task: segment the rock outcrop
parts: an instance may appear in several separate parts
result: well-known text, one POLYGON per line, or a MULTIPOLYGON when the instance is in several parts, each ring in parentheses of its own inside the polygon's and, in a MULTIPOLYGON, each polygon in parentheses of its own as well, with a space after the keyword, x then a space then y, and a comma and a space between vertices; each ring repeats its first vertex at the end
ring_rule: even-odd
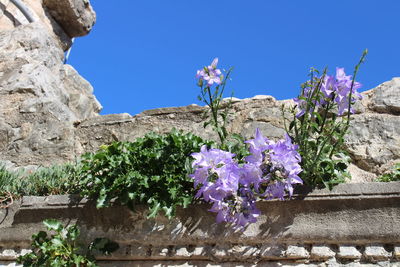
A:
MULTIPOLYGON (((87 81, 82 78, 72 66, 64 64, 64 46, 59 36, 55 34, 54 27, 48 23, 48 17, 42 19, 43 11, 48 15, 49 10, 46 6, 38 5, 42 1, 27 1, 27 6, 32 9, 34 14, 39 14, 39 20, 33 23, 26 22, 8 25, 7 20, 12 15, 20 15, 12 4, 0 4, 3 14, 11 13, 0 18, 0 87, 0 148, 2 152, 2 160, 10 162, 20 166, 33 165, 48 165, 50 161, 59 162, 73 159, 75 154, 74 122, 97 116, 102 107, 93 95, 93 88, 87 81)), ((74 6, 67 7, 63 5, 64 10, 73 9, 78 12, 74 6)), ((88 32, 88 26, 80 26, 88 32)), ((17 21, 23 21, 24 17, 20 17, 17 21)), ((69 25, 56 24, 60 27, 69 25)), ((62 1, 57 1, 61 6, 62 1)), ((82 29, 80 34, 85 33, 82 29)), ((69 38, 75 35, 68 35, 69 38)), ((75 22, 75 18, 70 19, 75 22)))
MULTIPOLYGON (((91 6, 89 0, 24 0, 23 2, 28 10, 39 23, 43 25, 59 44, 63 50, 67 50, 72 44, 71 38, 85 35, 89 33, 93 26, 96 20, 96 15, 91 6)), ((7 30, 29 23, 27 19, 17 7, 9 0, 0 0, 0 31, 7 30)))
POLYGON ((96 20, 96 15, 91 6, 89 0, 43 0, 43 4, 47 9, 56 22, 59 23, 64 30, 70 37, 83 36, 88 34, 92 28, 96 20))
MULTIPOLYGON (((203 114, 206 108, 197 105, 149 110, 137 115, 121 114, 98 116, 101 106, 94 96, 92 86, 78 74, 72 66, 63 64, 64 51, 72 37, 88 34, 95 20, 95 15, 88 1, 80 0, 62 0, 24 1, 40 20, 30 24, 8 1, 0 0, 0 91, 0 157, 2 161, 19 166, 34 165, 48 165, 72 160, 84 152, 97 150, 99 146, 117 140, 133 140, 151 131, 163 133, 175 128, 194 133, 204 138, 217 139, 216 135, 209 129, 203 129, 203 114)), ((355 181, 372 181, 376 175, 389 170, 394 163, 400 161, 400 78, 396 78, 364 93, 364 99, 357 105, 346 143, 346 148, 355 163, 349 167, 355 181)), ((281 111, 282 104, 289 104, 290 100, 278 101, 270 96, 257 96, 249 99, 234 99, 231 113, 229 117, 229 128, 231 132, 242 134, 245 138, 250 138, 256 128, 260 128, 265 135, 271 138, 281 138, 284 132, 281 111)))

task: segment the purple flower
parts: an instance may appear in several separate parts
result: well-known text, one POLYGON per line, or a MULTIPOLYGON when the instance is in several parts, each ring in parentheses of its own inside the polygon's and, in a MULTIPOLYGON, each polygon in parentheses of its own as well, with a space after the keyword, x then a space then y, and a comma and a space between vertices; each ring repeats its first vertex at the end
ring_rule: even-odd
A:
POLYGON ((333 93, 336 91, 336 82, 334 77, 333 76, 325 75, 323 79, 323 81, 321 85, 321 91, 326 99, 331 98, 333 93))
POLYGON ((235 154, 217 149, 209 149, 205 146, 202 146, 200 152, 191 155, 195 159, 193 163, 194 173, 190 175, 194 180, 194 186, 198 189, 196 197, 205 199, 204 201, 212 203, 211 211, 217 213, 217 222, 226 222, 231 223, 236 227, 242 228, 251 223, 255 223, 260 213, 255 204, 258 197, 262 197, 268 199, 278 198, 283 200, 287 193, 292 197, 294 184, 303 182, 298 175, 302 170, 299 164, 301 159, 297 150, 298 146, 293 144, 290 137, 287 134, 285 139, 274 142, 264 137, 259 129, 256 129, 255 138, 247 141, 251 155, 245 158, 245 163, 239 164, 234 159, 235 154))
POLYGON ((297 107, 298 111, 296 114, 296 117, 299 118, 304 115, 306 111, 306 107, 307 103, 306 101, 297 97, 292 100, 295 102, 295 103, 297 107))
POLYGON ((250 189, 246 188, 240 188, 237 193, 224 199, 223 201, 215 201, 211 207, 210 211, 217 213, 216 221, 219 223, 222 222, 232 223, 235 228, 242 228, 248 225, 248 224, 256 222, 257 218, 260 214, 260 211, 256 207, 256 197, 250 189))
POLYGON ((257 221, 257 217, 260 215, 260 211, 256 208, 256 197, 253 191, 246 187, 239 189, 238 203, 238 207, 236 208, 240 211, 235 214, 234 219, 234 221, 233 219, 234 224, 241 227, 245 227, 247 225, 251 223, 255 223, 257 221))
POLYGON ((260 182, 261 182, 262 177, 263 173, 261 169, 259 164, 249 163, 245 163, 241 168, 239 183, 241 185, 249 188, 254 185, 255 190, 258 191, 260 182))
POLYGON ((236 155, 235 154, 218 149, 210 149, 208 150, 206 145, 203 145, 198 153, 192 153, 191 156, 195 159, 193 163, 192 162, 192 167, 201 167, 214 168, 218 165, 221 164, 225 164, 233 162, 232 158, 236 155))
POLYGON ((192 157, 195 159, 192 165, 195 169, 194 173, 190 175, 194 180, 194 186, 196 187, 201 186, 195 197, 203 197, 205 201, 220 201, 230 195, 237 191, 239 179, 240 176, 237 164, 232 160, 234 154, 217 149, 209 149, 204 145, 199 153, 192 153, 192 157))
POLYGON ((263 197, 267 200, 275 199, 284 200, 285 194, 285 183, 281 181, 274 181, 269 183, 264 193, 263 192, 263 197))
POLYGON ((348 110, 349 106, 350 90, 352 95, 351 102, 362 99, 362 95, 357 91, 362 85, 358 82, 354 82, 353 87, 351 89, 352 83, 352 79, 350 75, 348 76, 345 75, 344 68, 336 68, 336 92, 335 90, 336 95, 335 99, 334 99, 338 106, 338 116, 342 115, 346 112, 354 113, 354 111, 351 107, 350 111, 348 110))
POLYGON ((255 138, 246 141, 244 142, 250 145, 250 150, 249 148, 251 155, 247 156, 245 160, 248 162, 259 166, 262 162, 264 157, 263 153, 269 146, 269 140, 263 136, 259 129, 257 127, 255 134, 255 138))
MULTIPOLYGON (((301 184, 303 183, 302 179, 298 176, 302 170, 300 165, 301 157, 297 150, 299 145, 293 145, 290 138, 286 133, 285 139, 271 144, 270 149, 270 161, 272 165, 271 170, 271 179, 276 179, 281 181, 284 183, 284 187, 288 192, 291 198, 293 191, 293 184, 301 184)), ((277 186, 280 188, 282 186, 277 186)))
MULTIPOLYGON (((307 106, 307 102, 304 98, 308 99, 313 96, 312 95, 315 89, 316 88, 308 86, 303 89, 302 95, 293 99, 297 107, 298 111, 296 115, 297 119, 298 118, 302 116, 306 113, 307 106)), ((316 107, 320 106, 320 101, 316 101, 314 98, 312 101, 316 107)), ((309 106, 308 108, 310 112, 311 111, 311 107, 309 106)))
POLYGON ((293 144, 290 137, 286 135, 284 140, 280 140, 277 142, 273 142, 262 136, 261 132, 257 128, 255 138, 245 142, 250 144, 250 151, 252 154, 246 158, 247 164, 243 165, 241 178, 239 182, 243 185, 248 186, 253 185, 258 193, 260 185, 266 185, 267 187, 264 194, 268 199, 276 198, 283 199, 286 190, 290 197, 293 192, 293 188, 292 184, 302 183, 303 182, 299 175, 302 170, 300 166, 301 157, 297 150, 298 146, 293 144))
POLYGON ((210 86, 214 84, 214 83, 218 84, 218 85, 222 83, 222 73, 219 68, 217 70, 218 58, 215 58, 211 64, 211 65, 202 69, 197 71, 196 78, 207 81, 207 85, 210 86))
MULTIPOLYGON (((323 96, 317 95, 311 101, 317 108, 322 107, 329 101, 334 100, 338 107, 338 116, 342 115, 348 111, 349 103, 350 92, 352 83, 352 79, 350 75, 346 75, 343 68, 336 68, 336 77, 327 75, 318 79, 323 79, 320 89, 323 96)), ((295 102, 299 111, 296 115, 296 117, 300 117, 305 114, 307 105, 307 101, 299 97, 300 98, 294 98, 294 102, 295 102)), ((362 98, 361 94, 357 91, 361 86, 361 84, 357 82, 354 82, 352 93, 352 97, 351 101, 353 102, 362 98)), ((304 89, 302 97, 309 99, 314 91, 315 87, 312 88, 308 87, 304 89)), ((355 113, 351 108, 350 113, 355 113)))

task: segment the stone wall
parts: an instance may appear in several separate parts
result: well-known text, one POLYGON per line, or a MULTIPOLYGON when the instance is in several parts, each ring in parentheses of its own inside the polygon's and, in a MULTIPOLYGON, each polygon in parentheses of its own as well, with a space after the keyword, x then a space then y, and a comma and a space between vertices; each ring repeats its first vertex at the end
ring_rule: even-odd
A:
MULTIPOLYGON (((93 88, 72 66, 63 64, 64 57, 63 52, 69 45, 71 38, 87 34, 95 23, 95 14, 88 0, 28 0, 24 1, 38 20, 30 25, 19 10, 8 0, 0 0, 0 160, 10 168, 21 166, 46 166, 73 160, 85 151, 96 151, 100 145, 109 143, 115 140, 127 140, 132 141, 150 131, 162 133, 170 131, 173 127, 197 134, 205 138, 217 139, 216 135, 209 129, 204 130, 202 126, 204 121, 202 114, 206 108, 195 105, 149 110, 133 116, 128 114, 98 115, 102 107, 93 94, 93 88)), ((400 95, 400 78, 395 78, 373 89, 363 93, 364 99, 356 108, 357 113, 352 120, 350 133, 347 137, 346 147, 354 162, 350 167, 354 182, 372 181, 377 175, 389 170, 395 162, 400 161, 400 95)), ((249 138, 258 126, 268 138, 280 138, 284 133, 281 115, 281 104, 291 105, 289 100, 278 101, 270 96, 258 96, 248 99, 234 99, 233 110, 229 118, 229 130, 249 138)))
MULTIPOLYGON (((79 223, 82 227, 83 238, 87 241, 99 236, 107 236, 120 243, 121 249, 109 257, 98 256, 102 266, 229 266, 235 265, 252 266, 257 263, 263 266, 301 265, 332 266, 366 264, 379 264, 383 266, 400 266, 400 183, 377 184, 366 183, 340 185, 330 192, 323 190, 313 192, 293 200, 284 202, 272 201, 258 204, 263 213, 258 223, 241 232, 234 232, 225 226, 215 224, 207 205, 193 205, 189 210, 180 210, 176 219, 169 221, 161 216, 154 220, 146 220, 144 206, 134 213, 120 206, 97 211, 88 200, 80 200, 73 196, 25 197, 6 209, 0 209, 0 266, 13 266, 16 255, 24 252, 29 246, 30 235, 42 229, 42 220, 52 217, 71 223, 79 223)), ((96 18, 88 0, 24 0, 37 22, 30 23, 9 0, 0 0, 0 160, 10 168, 44 166, 73 160, 84 152, 97 150, 100 145, 119 140, 133 140, 151 131, 164 133, 176 128, 216 141, 217 137, 210 129, 202 129, 205 107, 194 105, 149 110, 133 116, 128 114, 98 115, 102 107, 93 94, 93 88, 72 66, 64 64, 64 51, 70 47, 72 38, 89 33, 96 18)), ((353 159, 350 169, 354 182, 367 182, 391 168, 394 163, 400 161, 400 78, 395 78, 363 93, 364 99, 357 106, 345 147, 353 159)), ((229 130, 249 138, 258 126, 268 138, 281 138, 284 132, 281 117, 281 104, 290 105, 290 100, 277 101, 272 96, 257 96, 247 99, 234 99, 233 109, 229 117, 229 130)))
MULTIPOLYGON (((349 133, 346 137, 346 148, 353 160, 353 164, 349 168, 353 178, 353 182, 373 181, 376 176, 392 168, 393 164, 400 161, 400 78, 396 78, 382 84, 376 88, 363 93, 364 98, 356 107, 356 114, 354 114, 349 133)), ((76 128, 77 151, 95 151, 100 145, 117 140, 133 140, 149 131, 154 131, 164 133, 169 131, 174 127, 188 132, 190 131, 202 137, 217 140, 217 135, 209 129, 203 129, 203 113, 207 108, 194 105, 184 107, 170 108, 164 108, 149 110, 134 116, 127 114, 116 114, 89 118, 81 122, 76 128)), ((251 138, 256 128, 260 128, 265 136, 273 139, 282 138, 284 131, 281 108, 282 105, 290 106, 292 102, 288 100, 277 101, 271 96, 254 96, 256 97, 241 100, 235 98, 229 120, 229 131, 239 133, 246 138, 251 138)))
POLYGON ((169 221, 161 215, 154 219, 146 219, 146 207, 140 205, 134 213, 123 207, 117 206, 97 211, 92 203, 73 196, 27 197, 15 203, 7 210, 0 210, 0 266, 12 266, 15 257, 29 249, 30 235, 43 229, 42 220, 49 218, 55 218, 69 224, 77 223, 81 227, 82 239, 87 243, 97 237, 107 237, 120 244, 119 250, 108 256, 96 256, 101 266, 253 266, 354 266, 400 266, 400 182, 384 183, 341 184, 332 191, 322 190, 299 194, 289 201, 275 201, 259 202, 258 207, 262 213, 257 222, 244 230, 233 230, 227 225, 215 223, 215 214, 208 211, 209 206, 205 204, 192 205, 187 209, 179 209, 175 218, 169 221))

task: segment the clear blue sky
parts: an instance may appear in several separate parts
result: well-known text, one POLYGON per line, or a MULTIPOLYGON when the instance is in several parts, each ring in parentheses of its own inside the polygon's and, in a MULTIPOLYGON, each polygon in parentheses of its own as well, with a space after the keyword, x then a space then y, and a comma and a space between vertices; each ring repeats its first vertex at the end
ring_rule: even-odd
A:
POLYGON ((362 66, 357 80, 364 85, 362 90, 368 90, 387 80, 400 75, 400 0, 281 0, 205 0, 201 1, 189 0, 121 0, 115 1, 91 0, 92 5, 97 13, 97 22, 89 36, 76 39, 68 63, 72 65, 93 85, 95 94, 104 107, 102 114, 127 112, 133 115, 147 109, 187 105, 197 102, 198 88, 195 84, 195 72, 203 66, 210 64, 214 56, 219 58, 219 68, 235 67, 227 91, 233 90, 236 97, 245 98, 260 94, 271 95, 278 99, 292 98, 298 94, 300 83, 305 81, 310 67, 322 68, 328 65, 331 75, 337 66, 342 67, 350 74, 364 49, 368 47, 369 53, 366 62, 362 66))

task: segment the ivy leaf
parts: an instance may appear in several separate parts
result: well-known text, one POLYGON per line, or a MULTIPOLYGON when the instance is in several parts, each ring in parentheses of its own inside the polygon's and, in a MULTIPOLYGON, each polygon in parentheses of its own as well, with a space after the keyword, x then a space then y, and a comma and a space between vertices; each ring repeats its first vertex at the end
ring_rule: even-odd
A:
POLYGON ((106 200, 107 196, 106 191, 103 187, 100 191, 99 196, 97 199, 96 204, 96 208, 101 208, 106 206, 106 200))
POLYGON ((165 213, 165 214, 169 219, 173 217, 174 213, 174 208, 172 207, 165 206, 163 207, 162 208, 165 213))
POLYGON ((51 241, 51 242, 54 246, 59 247, 63 245, 63 241, 59 238, 53 238, 51 241))
POLYGON ((151 218, 155 218, 157 214, 160 209, 160 204, 161 203, 157 202, 150 208, 150 211, 147 217, 148 219, 151 218))
POLYGON ((61 223, 57 220, 53 219, 48 219, 43 222, 44 224, 49 230, 60 231, 62 227, 61 223))

